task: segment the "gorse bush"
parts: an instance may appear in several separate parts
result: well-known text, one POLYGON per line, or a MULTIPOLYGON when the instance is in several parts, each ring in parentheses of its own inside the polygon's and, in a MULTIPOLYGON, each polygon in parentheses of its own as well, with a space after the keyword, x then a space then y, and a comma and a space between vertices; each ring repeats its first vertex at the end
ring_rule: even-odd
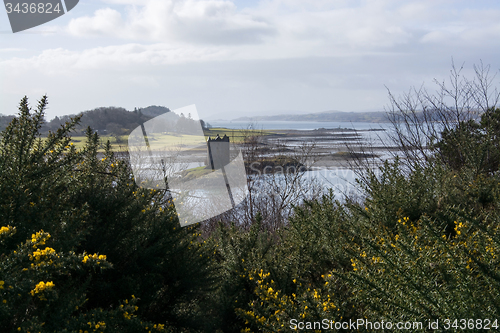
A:
POLYGON ((85 148, 77 151, 71 143, 70 133, 78 121, 78 117, 44 138, 39 135, 48 98, 43 97, 34 113, 30 109, 26 97, 21 102, 18 115, 3 133, 0 144, 0 219, 3 227, 0 281, 4 280, 1 331, 45 331, 49 332, 107 330, 111 332, 138 332, 142 329, 157 327, 202 328, 210 323, 202 317, 203 299, 213 287, 215 276, 210 255, 213 251, 206 243, 200 242, 196 227, 180 228, 176 213, 164 192, 142 189, 136 186, 126 163, 116 159, 107 144, 101 145, 97 135, 88 130, 85 148), (30 244, 40 234, 47 238, 47 247, 34 247, 30 244))
POLYGON ((495 182, 496 186, 492 187, 490 182, 484 182, 481 176, 471 180, 471 170, 465 170, 460 174, 453 174, 441 167, 430 166, 425 170, 414 172, 398 186, 404 195, 400 200, 394 200, 392 189, 402 172, 393 166, 387 166, 383 171, 382 181, 372 181, 378 190, 365 203, 365 207, 352 204, 351 211, 356 220, 347 220, 350 232, 344 236, 345 252, 351 256, 352 266, 351 271, 342 275, 350 286, 357 304, 367 304, 365 314, 370 314, 372 318, 398 319, 493 318, 498 315, 497 298, 499 288, 497 259, 498 249, 498 178, 489 180, 495 182), (483 205, 476 193, 487 190, 493 197, 489 205, 483 205), (382 185, 383 179, 391 179, 382 185), (356 242, 349 241, 351 235, 356 242), (385 209, 385 203, 392 209, 385 209), (425 179, 436 180, 431 183, 425 179), (488 289, 488 295, 483 294, 488 289))
POLYGON ((433 165, 407 173, 401 170, 397 161, 384 165, 378 177, 372 176, 365 186, 366 199, 363 203, 353 202, 340 203, 335 201, 333 193, 326 195, 320 200, 307 202, 295 210, 295 215, 282 233, 282 239, 274 250, 275 264, 265 263, 249 271, 249 280, 256 282, 253 291, 255 298, 248 303, 250 309, 242 307, 236 311, 246 322, 247 331, 284 332, 297 327, 296 322, 323 323, 324 318, 334 322, 362 318, 374 321, 418 321, 469 318, 494 320, 500 313, 500 273, 499 200, 500 180, 497 175, 476 174, 474 170, 465 168, 458 172, 452 172, 444 165, 433 165), (281 273, 288 264, 288 278, 281 273), (483 200, 486 193, 489 200, 483 200))
MULTIPOLYGON (((328 322, 362 319, 391 322, 419 321, 426 325, 431 319, 441 319, 439 330, 444 330, 446 322, 451 329, 479 329, 488 323, 490 327, 498 328, 500 284, 499 258, 500 252, 499 223, 500 183, 498 146, 500 109, 486 106, 478 121, 459 113, 470 109, 453 108, 437 110, 439 103, 427 95, 433 108, 418 114, 413 107, 399 118, 406 119, 406 131, 401 130, 395 139, 405 147, 404 166, 398 156, 391 162, 387 161, 376 171, 367 167, 358 180, 364 197, 362 201, 347 200, 342 203, 335 200, 333 193, 295 207, 294 215, 280 233, 280 239, 273 248, 274 265, 263 263, 251 271, 250 280, 257 281, 254 291, 254 299, 236 311, 245 322, 244 331, 283 332, 300 328, 320 329, 325 318, 328 322), (410 132, 430 128, 443 130, 439 135, 410 132), (330 301, 337 311, 324 312, 330 301), (432 114, 444 117, 445 127, 432 114), (429 145, 422 145, 422 138, 429 138, 429 145), (454 319, 468 318, 467 325, 454 319), (283 280, 284 265, 289 276, 283 280), (303 284, 293 288, 298 280, 303 284), (475 318, 472 328, 469 318, 475 318)), ((401 113, 405 112, 403 104, 398 104, 401 113)), ((371 331, 366 327, 358 327, 362 331, 371 331)), ((469 86, 471 93, 480 93, 469 86)))

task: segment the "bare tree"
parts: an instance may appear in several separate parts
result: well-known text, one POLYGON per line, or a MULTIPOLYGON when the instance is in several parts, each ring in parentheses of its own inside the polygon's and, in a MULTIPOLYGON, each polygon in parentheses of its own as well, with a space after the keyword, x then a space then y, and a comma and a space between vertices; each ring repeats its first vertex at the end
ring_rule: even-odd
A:
POLYGON ((402 155, 406 161, 406 166, 422 165, 435 158, 443 158, 435 145, 440 139, 442 131, 449 131, 455 128, 460 123, 478 119, 481 114, 495 108, 498 104, 500 96, 498 89, 492 85, 496 75, 490 75, 490 66, 485 66, 481 61, 479 66, 473 65, 475 75, 471 80, 462 75, 463 65, 457 68, 453 62, 448 83, 435 80, 437 87, 436 92, 428 92, 423 86, 418 89, 412 87, 409 92, 397 98, 388 89, 390 104, 388 118, 393 127, 393 131, 389 138, 400 147, 400 151, 395 151, 394 156, 402 155))
MULTIPOLYGON (((438 89, 431 91, 427 90, 423 85, 419 88, 411 87, 407 93, 397 97, 387 88, 390 104, 387 110, 387 117, 391 126, 387 131, 385 147, 376 149, 373 145, 364 143, 360 137, 357 141, 345 143, 352 158, 346 161, 349 168, 355 172, 358 182, 367 187, 379 171, 379 166, 389 159, 398 159, 403 171, 410 172, 416 168, 421 168, 437 160, 446 164, 450 164, 450 156, 464 154, 458 164, 465 164, 464 160, 482 160, 487 159, 484 154, 492 154, 487 146, 483 152, 474 152, 481 147, 474 147, 474 139, 457 140, 457 147, 452 151, 448 148, 443 150, 442 140, 445 133, 452 133, 462 126, 469 127, 476 127, 481 116, 493 112, 498 106, 500 98, 500 93, 494 83, 496 74, 490 74, 490 66, 482 63, 473 66, 474 72, 472 79, 463 75, 464 64, 457 69, 452 59, 452 64, 448 81, 433 80, 438 89)), ((476 163, 478 168, 484 168, 486 162, 476 163)), ((466 135, 472 131, 465 129, 461 133, 466 135)))
MULTIPOLYGON (((495 74, 490 74, 490 66, 482 63, 473 66, 474 76, 470 79, 463 75, 464 64, 457 69, 452 59, 452 64, 448 81, 433 80, 437 87, 436 91, 428 91, 423 85, 419 88, 413 87, 406 93, 397 97, 387 88, 390 104, 387 110, 387 118, 391 126, 387 133, 387 139, 384 149, 393 158, 398 158, 401 164, 409 171, 417 167, 421 167, 434 160, 438 159, 444 162, 446 158, 437 144, 441 139, 443 132, 448 132, 456 128, 459 124, 478 120, 481 115, 496 108, 500 99, 500 93, 494 85, 495 74)), ((367 170, 373 171, 387 158, 376 158, 377 152, 372 145, 359 141, 346 144, 348 150, 354 158, 348 161, 349 167, 356 171, 359 179, 363 182, 370 176, 367 170)))
POLYGON ((276 140, 271 143, 262 136, 253 136, 247 140, 243 146, 245 153, 247 166, 249 195, 243 208, 246 224, 250 224, 257 212, 261 214, 265 226, 271 230, 275 231, 284 225, 293 210, 293 205, 299 205, 303 200, 318 196, 322 188, 317 180, 311 177, 307 177, 306 172, 310 170, 310 166, 317 160, 318 155, 315 151, 315 142, 305 142, 295 147, 291 147, 281 140, 276 140))
POLYGON ((294 205, 298 205, 305 199, 309 199, 320 195, 322 187, 316 179, 306 176, 309 167, 318 158, 314 150, 315 144, 311 142, 306 142, 292 149, 280 140, 269 143, 262 134, 250 128, 245 133, 240 147, 243 153, 247 174, 248 195, 244 201, 234 209, 210 220, 204 227, 208 233, 212 231, 217 222, 231 223, 236 221, 239 227, 248 228, 254 223, 258 213, 261 217, 263 227, 274 232, 286 224, 289 217, 292 213, 294 205))

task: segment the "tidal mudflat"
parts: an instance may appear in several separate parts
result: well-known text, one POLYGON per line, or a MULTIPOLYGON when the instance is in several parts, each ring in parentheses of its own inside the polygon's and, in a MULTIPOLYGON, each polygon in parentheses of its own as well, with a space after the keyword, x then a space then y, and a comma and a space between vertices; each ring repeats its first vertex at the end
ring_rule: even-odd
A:
POLYGON ((359 130, 344 128, 335 128, 333 129, 321 128, 313 130, 269 130, 273 133, 261 137, 255 141, 255 146, 256 154, 263 157, 272 158, 278 156, 300 157, 307 154, 310 159, 312 167, 319 168, 343 167, 348 160, 361 157, 370 158, 379 157, 386 154, 390 150, 399 149, 395 147, 388 146, 386 142, 387 136, 385 129, 371 129, 359 130))

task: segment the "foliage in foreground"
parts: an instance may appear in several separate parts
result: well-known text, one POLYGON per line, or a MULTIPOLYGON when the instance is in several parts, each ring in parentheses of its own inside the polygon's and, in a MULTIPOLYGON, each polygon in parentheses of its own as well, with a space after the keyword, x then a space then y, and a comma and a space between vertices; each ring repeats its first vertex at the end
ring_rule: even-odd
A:
MULTIPOLYGON (((500 175, 489 168, 483 168, 484 159, 471 159, 459 167, 440 163, 437 159, 423 167, 417 165, 410 173, 400 166, 398 159, 381 167, 378 175, 369 170, 362 185, 366 198, 363 203, 348 201, 340 204, 331 192, 320 200, 308 201, 295 209, 295 215, 280 235, 279 245, 269 257, 278 259, 271 266, 268 262, 248 264, 249 279, 257 281, 254 287, 255 298, 237 311, 246 322, 246 331, 284 332, 298 326, 290 325, 292 319, 304 322, 341 321, 363 318, 373 321, 399 322, 470 318, 495 320, 500 313, 500 257, 500 175)), ((473 154, 478 155, 492 147, 483 141, 473 154)), ((489 157, 488 165, 495 165, 495 155, 482 154, 489 157)), ((484 138, 496 137, 500 132, 492 133, 490 127, 484 138)), ((500 116, 500 109, 496 109, 486 116, 500 116)), ((441 147, 450 147, 450 142, 443 141, 441 147)), ((455 150, 464 148, 455 142, 455 150)))
POLYGON ((1 326, 3 331, 16 331, 77 332, 81 330, 136 332, 143 330, 173 326, 184 329, 200 328, 211 323, 199 317, 206 302, 197 303, 211 290, 215 277, 209 254, 213 251, 200 240, 196 228, 180 228, 173 206, 163 192, 141 189, 136 186, 127 165, 115 158, 106 144, 104 154, 98 154, 100 143, 97 135, 88 130, 86 146, 78 151, 70 144, 70 132, 78 121, 76 118, 42 140, 40 133, 47 101, 45 96, 34 112, 30 111, 26 97, 21 102, 18 116, 3 133, 0 143, 0 220, 3 227, 0 267, 0 280, 3 284, 2 294, 1 326), (36 247, 34 243, 39 234, 46 238, 47 247, 36 247))
POLYGON ((141 189, 134 184, 128 165, 115 159, 108 145, 103 155, 97 153, 100 144, 97 136, 88 130, 86 147, 80 151, 72 147, 69 136, 73 123, 69 123, 45 140, 40 139, 39 130, 46 101, 44 97, 35 112, 30 114, 26 98, 21 102, 20 113, 3 134, 0 144, 0 324, 5 332, 146 332, 150 331, 193 332, 287 332, 294 328, 292 322, 335 322, 363 318, 373 321, 424 321, 430 319, 497 318, 500 312, 499 231, 500 194, 499 155, 494 153, 499 131, 494 121, 500 114, 500 109, 492 109, 484 116, 491 120, 472 125, 462 124, 446 133, 434 149, 446 159, 430 159, 426 165, 417 164, 409 171, 396 160, 381 167, 378 175, 369 169, 360 184, 366 196, 362 202, 353 201, 339 202, 332 193, 296 206, 290 220, 277 230, 268 227, 257 211, 250 226, 220 224, 214 232, 200 236, 197 227, 180 228, 173 206, 164 192, 141 189), (467 128, 474 132, 467 136, 467 128))

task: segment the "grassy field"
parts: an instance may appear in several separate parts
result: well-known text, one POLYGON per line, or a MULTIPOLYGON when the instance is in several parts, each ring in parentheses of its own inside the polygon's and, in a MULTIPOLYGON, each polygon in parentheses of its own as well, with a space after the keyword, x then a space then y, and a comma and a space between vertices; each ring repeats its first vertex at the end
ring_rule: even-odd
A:
MULTIPOLYGON (((149 135, 148 139, 152 149, 160 149, 165 147, 180 146, 200 146, 205 145, 206 140, 210 137, 215 138, 218 134, 221 138, 225 135, 229 136, 231 142, 236 143, 242 143, 246 137, 258 135, 269 135, 274 133, 269 131, 255 130, 250 130, 219 128, 211 128, 211 129, 204 131, 205 137, 205 141, 201 140, 198 136, 192 135, 181 135, 159 134, 149 135)), ((117 137, 104 135, 100 137, 103 144, 109 140, 112 146, 112 150, 117 151, 126 151, 128 148, 128 135, 120 136, 117 141, 117 137)), ((72 141, 77 148, 83 148, 86 139, 85 136, 73 136, 72 141)))
POLYGON ((238 129, 216 128, 211 128, 211 129, 204 131, 206 137, 216 137, 217 133, 222 138, 225 134, 229 137, 231 142, 238 143, 243 142, 246 137, 253 136, 263 136, 267 135, 276 134, 274 132, 262 130, 238 129))

